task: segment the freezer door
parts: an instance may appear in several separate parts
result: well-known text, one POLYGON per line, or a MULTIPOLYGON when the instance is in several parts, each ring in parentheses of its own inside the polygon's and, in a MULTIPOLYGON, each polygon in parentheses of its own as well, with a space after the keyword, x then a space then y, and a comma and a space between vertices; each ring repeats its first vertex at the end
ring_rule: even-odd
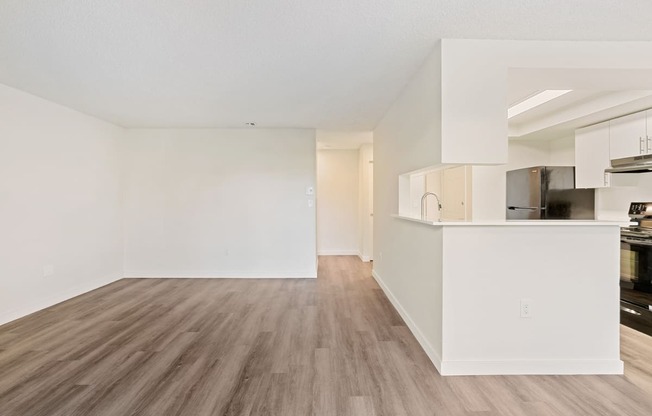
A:
POLYGON ((507 200, 506 219, 511 220, 542 219, 542 191, 541 186, 545 168, 541 167, 521 169, 507 172, 506 177, 507 184, 506 191, 507 200))

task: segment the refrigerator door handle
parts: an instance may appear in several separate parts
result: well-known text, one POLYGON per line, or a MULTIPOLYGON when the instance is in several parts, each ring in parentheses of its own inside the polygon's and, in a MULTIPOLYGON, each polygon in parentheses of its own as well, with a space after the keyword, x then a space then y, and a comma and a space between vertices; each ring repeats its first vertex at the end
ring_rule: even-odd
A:
POLYGON ((535 211, 536 210, 541 208, 535 207, 523 207, 511 206, 506 207, 510 210, 518 211, 519 210, 535 211))

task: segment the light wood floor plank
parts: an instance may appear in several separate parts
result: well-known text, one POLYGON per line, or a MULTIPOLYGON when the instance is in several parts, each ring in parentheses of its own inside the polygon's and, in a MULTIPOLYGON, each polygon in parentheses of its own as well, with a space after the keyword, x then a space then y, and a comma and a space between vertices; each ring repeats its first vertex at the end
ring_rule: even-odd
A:
POLYGON ((442 378, 371 276, 371 267, 352 256, 321 257, 318 279, 125 279, 0 327, 0 416, 226 416, 435 416, 527 416, 608 415, 649 416, 652 412, 652 338, 627 328, 622 327, 622 356, 626 363, 626 376, 555 376, 461 377, 442 378))

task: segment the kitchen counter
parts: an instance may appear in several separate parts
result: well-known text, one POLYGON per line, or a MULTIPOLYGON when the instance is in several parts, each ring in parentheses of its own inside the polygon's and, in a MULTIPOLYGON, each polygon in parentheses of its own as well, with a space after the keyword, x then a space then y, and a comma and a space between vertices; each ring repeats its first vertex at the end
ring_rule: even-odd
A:
POLYGON ((581 220, 521 220, 499 221, 429 221, 411 217, 403 216, 396 214, 392 214, 393 218, 414 222, 437 227, 450 226, 619 226, 627 226, 631 224, 626 221, 581 220))
POLYGON ((622 374, 623 366, 619 351, 619 305, 620 227, 627 221, 523 221, 433 222, 394 215, 397 228, 414 227, 409 239, 401 239, 401 232, 396 241, 378 248, 373 275, 417 338, 440 373, 446 375, 541 374, 622 374), (412 265, 396 278, 391 272, 396 251, 412 265), (523 304, 528 304, 527 316, 523 315, 523 304))

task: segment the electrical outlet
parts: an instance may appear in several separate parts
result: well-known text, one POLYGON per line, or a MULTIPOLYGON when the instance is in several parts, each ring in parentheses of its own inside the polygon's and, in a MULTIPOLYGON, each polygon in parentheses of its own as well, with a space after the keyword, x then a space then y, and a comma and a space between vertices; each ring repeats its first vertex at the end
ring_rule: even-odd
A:
POLYGON ((521 299, 520 304, 520 317, 523 318, 531 318, 532 316, 532 300, 530 299, 521 299))
POLYGON ((308 207, 312 208, 314 203, 312 199, 309 199, 308 202, 308 207))
POLYGON ((53 275, 54 273, 54 266, 52 265, 47 265, 43 266, 43 277, 49 277, 53 275))
POLYGON ((314 195, 314 188, 312 187, 307 187, 306 190, 306 194, 307 196, 311 196, 314 195))

